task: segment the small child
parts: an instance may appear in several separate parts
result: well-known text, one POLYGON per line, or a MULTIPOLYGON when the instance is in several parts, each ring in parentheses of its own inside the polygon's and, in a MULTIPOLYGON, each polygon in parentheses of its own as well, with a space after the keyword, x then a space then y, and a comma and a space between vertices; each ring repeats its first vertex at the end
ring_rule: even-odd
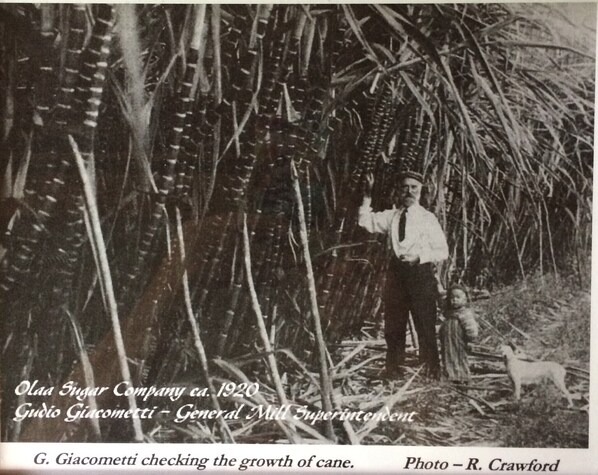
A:
POLYGON ((442 354, 445 373, 451 382, 464 383, 468 381, 470 376, 467 353, 467 343, 478 337, 478 325, 475 318, 475 313, 468 305, 468 299, 464 288, 460 286, 452 286, 447 293, 446 299, 445 318, 440 330, 442 354))

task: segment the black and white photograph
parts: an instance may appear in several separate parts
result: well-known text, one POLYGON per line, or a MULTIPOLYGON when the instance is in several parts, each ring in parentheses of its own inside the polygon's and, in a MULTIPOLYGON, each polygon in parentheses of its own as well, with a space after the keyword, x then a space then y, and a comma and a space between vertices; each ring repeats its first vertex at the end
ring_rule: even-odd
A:
MULTIPOLYGON (((49 449, 28 449, 23 464, 41 469, 100 468, 315 471, 366 473, 382 461, 327 455, 322 446, 586 449, 577 461, 591 460, 590 403, 591 277, 595 91, 596 3, 276 4, 59 4, 42 2, 0 4, 0 362, 0 439, 5 447, 44 441, 49 449), (275 444, 274 456, 238 456, 232 448, 275 444), (227 456, 197 457, 190 444, 219 445, 227 456), (180 446, 174 457, 143 456, 141 447, 180 446), (134 442, 118 456, 89 451, 134 442), (315 447, 299 455, 278 449, 295 445, 315 447), (60 451, 60 444, 85 448, 60 451)), ((574 472, 573 459, 554 451, 478 458, 474 449, 461 459, 426 458, 404 450, 395 460, 384 460, 386 471, 574 472)))

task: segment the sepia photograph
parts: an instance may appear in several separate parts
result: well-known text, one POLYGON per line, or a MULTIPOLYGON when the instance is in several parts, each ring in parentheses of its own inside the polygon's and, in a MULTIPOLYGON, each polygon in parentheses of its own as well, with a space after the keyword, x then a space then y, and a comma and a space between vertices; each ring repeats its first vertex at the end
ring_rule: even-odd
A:
MULTIPOLYGON (((590 445, 590 327, 596 28, 596 3, 338 4, 54 4, 0 4, 0 291, 0 441, 55 443, 241 444, 588 449, 590 445)), ((82 465, 165 465, 130 454, 126 461, 70 453, 37 453, 29 463, 52 468, 82 465)), ((563 471, 563 460, 519 457, 518 462, 495 457, 479 467, 463 458, 468 471, 563 471)), ((281 459, 275 467, 350 469, 354 466, 342 458, 281 459)), ((444 470, 443 462, 429 463, 419 457, 403 457, 395 469, 444 470)), ((206 464, 182 449, 174 467, 206 464)), ((264 457, 229 466, 241 470, 270 466, 264 457)))

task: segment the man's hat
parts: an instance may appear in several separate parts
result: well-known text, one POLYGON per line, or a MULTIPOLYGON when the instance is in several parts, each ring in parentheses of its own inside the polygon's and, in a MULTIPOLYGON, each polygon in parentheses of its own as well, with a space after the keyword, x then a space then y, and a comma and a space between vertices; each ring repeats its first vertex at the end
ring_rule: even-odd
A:
POLYGON ((424 179, 423 174, 413 170, 403 170, 399 172, 399 179, 402 180, 406 178, 410 178, 414 179, 418 181, 422 184, 424 183, 424 179))

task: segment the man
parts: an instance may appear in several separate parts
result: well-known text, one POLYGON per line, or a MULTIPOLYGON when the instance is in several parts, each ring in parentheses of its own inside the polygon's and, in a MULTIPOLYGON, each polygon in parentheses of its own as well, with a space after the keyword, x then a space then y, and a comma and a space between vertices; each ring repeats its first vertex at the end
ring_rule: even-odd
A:
POLYGON ((436 378, 439 374, 439 360, 435 326, 436 318, 437 285, 435 275, 435 263, 445 260, 448 256, 448 246, 442 229, 436 217, 419 204, 423 182, 423 178, 419 173, 408 171, 400 175, 399 207, 379 212, 373 212, 371 206, 371 192, 373 185, 373 175, 367 175, 363 203, 359 210, 359 225, 371 233, 383 233, 387 235, 393 252, 389 266, 384 294, 385 314, 385 338, 387 343, 386 372, 389 379, 400 375, 400 366, 404 364, 405 354, 406 331, 410 311, 412 316, 418 337, 420 363, 424 364, 427 375, 436 378))

